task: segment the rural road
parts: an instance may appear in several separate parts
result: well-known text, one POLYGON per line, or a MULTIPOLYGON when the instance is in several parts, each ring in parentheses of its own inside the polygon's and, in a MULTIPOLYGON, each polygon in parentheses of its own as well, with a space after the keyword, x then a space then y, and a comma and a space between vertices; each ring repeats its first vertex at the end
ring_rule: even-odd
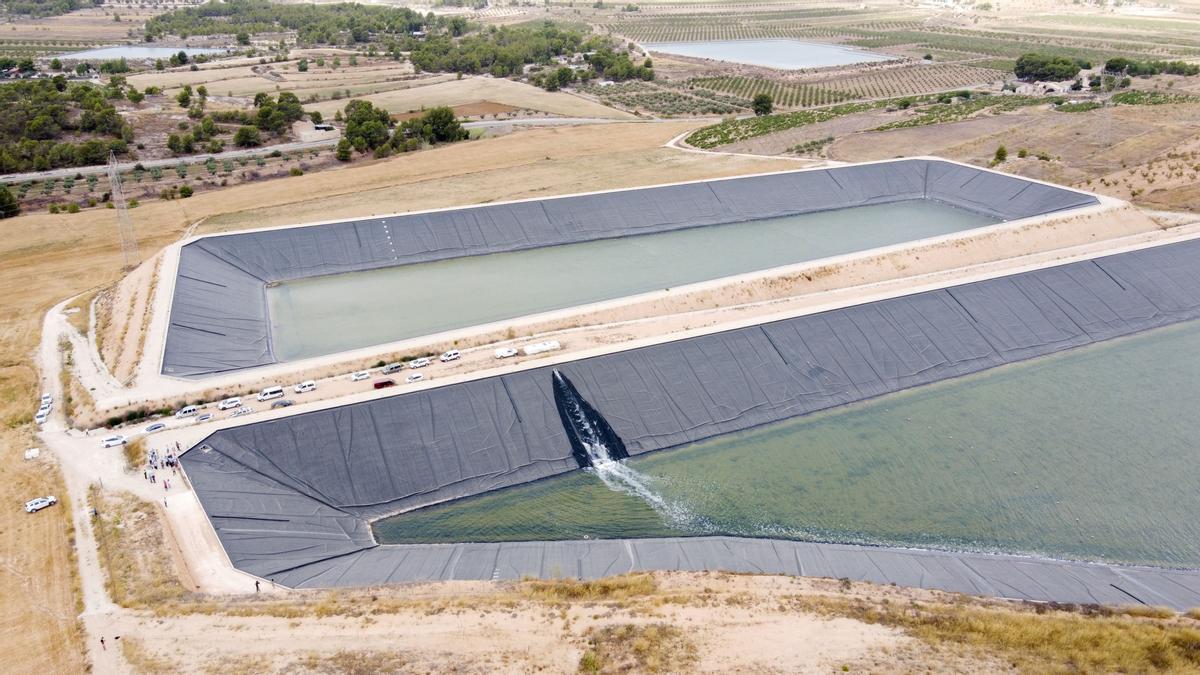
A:
MULTIPOLYGON (((313 141, 293 142, 213 153, 142 161, 139 163, 146 169, 157 167, 172 167, 182 162, 189 164, 203 163, 210 157, 217 160, 232 159, 257 155, 277 151, 288 152, 335 145, 340 138, 332 138, 313 141)), ((107 172, 107 165, 96 165, 84 167, 72 167, 43 171, 0 175, 0 183, 15 183, 29 180, 36 181, 64 178, 78 174, 98 174, 107 172)), ((140 162, 123 162, 118 165, 120 172, 130 171, 140 162)))

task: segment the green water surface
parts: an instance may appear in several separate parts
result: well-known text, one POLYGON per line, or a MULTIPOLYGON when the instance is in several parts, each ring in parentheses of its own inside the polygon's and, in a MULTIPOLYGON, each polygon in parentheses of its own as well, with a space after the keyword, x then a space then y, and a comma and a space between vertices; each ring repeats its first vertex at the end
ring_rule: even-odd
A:
POLYGON ((502 541, 723 534, 792 539, 1025 553, 1055 557, 1178 566, 1200 566, 1200 322, 1190 322, 985 372, 628 460, 669 506, 656 510, 639 498, 607 488, 596 476, 583 471, 400 515, 375 524, 380 542, 502 541))
POLYGON ((994 224, 996 219, 930 200, 915 200, 777 218, 438 261, 286 282, 267 289, 274 353, 281 361, 305 358, 580 305, 921 239, 994 224))

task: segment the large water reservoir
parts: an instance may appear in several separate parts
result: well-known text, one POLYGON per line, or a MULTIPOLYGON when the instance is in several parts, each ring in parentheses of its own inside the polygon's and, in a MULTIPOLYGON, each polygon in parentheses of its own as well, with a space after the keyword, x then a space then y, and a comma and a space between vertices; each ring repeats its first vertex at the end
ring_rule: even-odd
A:
POLYGON ((760 537, 1021 553, 1061 558, 1193 567, 1200 564, 1200 416, 1195 414, 1200 374, 1200 322, 1193 321, 992 370, 625 461, 632 483, 621 484, 591 469, 403 514, 374 524, 380 542, 505 541, 727 534, 760 537))
POLYGON ((996 223, 997 219, 930 200, 913 200, 823 212, 454 259, 284 282, 267 288, 274 353, 278 360, 300 359, 590 303, 972 229, 996 223))

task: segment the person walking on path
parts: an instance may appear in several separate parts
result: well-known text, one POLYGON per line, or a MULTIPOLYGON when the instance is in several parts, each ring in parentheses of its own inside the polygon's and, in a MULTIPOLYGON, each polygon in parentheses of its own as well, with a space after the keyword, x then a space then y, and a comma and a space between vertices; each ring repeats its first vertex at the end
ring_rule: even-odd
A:
POLYGON ((103 650, 106 651, 106 645, 105 640, 103 636, 101 636, 100 639, 100 643, 102 647, 103 650))
POLYGON ((255 589, 256 593, 258 593, 260 589, 260 582, 259 580, 255 580, 255 589))

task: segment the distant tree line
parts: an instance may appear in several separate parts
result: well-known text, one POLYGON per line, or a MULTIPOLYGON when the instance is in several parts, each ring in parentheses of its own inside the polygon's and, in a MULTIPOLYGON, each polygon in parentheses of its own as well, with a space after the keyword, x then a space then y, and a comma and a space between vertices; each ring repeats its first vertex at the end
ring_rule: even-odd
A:
POLYGON ((61 75, 47 80, 24 80, 0 85, 0 142, 0 172, 7 173, 105 163, 110 150, 119 154, 127 153, 127 144, 133 140, 133 130, 117 112, 110 99, 124 98, 124 81, 120 78, 108 87, 99 87, 85 83, 68 83, 61 75), (81 137, 93 137, 80 141, 81 137))
POLYGON ((210 2, 200 6, 177 9, 152 18, 145 25, 146 34, 154 40, 168 34, 183 36, 198 35, 235 35, 240 37, 258 33, 296 30, 300 43, 325 44, 367 43, 382 36, 408 35, 429 26, 440 26, 443 21, 431 14, 423 15, 406 8, 348 3, 315 5, 307 4, 276 4, 263 0, 229 0, 221 3, 210 2))
POLYGON ((1113 74, 1123 74, 1131 76, 1148 76, 1160 74, 1171 74, 1189 76, 1194 76, 1200 74, 1200 65, 1178 60, 1172 61, 1137 61, 1121 57, 1117 57, 1107 60, 1103 69, 1107 72, 1113 74))
POLYGON ((484 31, 455 40, 448 36, 435 36, 411 45, 410 59, 417 69, 429 72, 454 72, 468 74, 489 73, 496 77, 506 77, 521 74, 525 64, 548 63, 554 57, 584 50, 585 36, 578 31, 559 28, 548 21, 540 26, 490 27, 484 31))
POLYGON ((36 17, 45 17, 63 14, 85 7, 100 6, 104 0, 0 0, 0 6, 6 14, 36 17))
POLYGON ((586 83, 597 77, 615 81, 622 81, 630 79, 651 80, 655 77, 650 58, 645 59, 641 65, 634 64, 627 52, 615 52, 608 46, 602 46, 591 52, 584 58, 589 68, 579 69, 564 66, 554 70, 548 70, 535 74, 531 79, 532 83, 549 91, 555 91, 578 81, 586 83))

